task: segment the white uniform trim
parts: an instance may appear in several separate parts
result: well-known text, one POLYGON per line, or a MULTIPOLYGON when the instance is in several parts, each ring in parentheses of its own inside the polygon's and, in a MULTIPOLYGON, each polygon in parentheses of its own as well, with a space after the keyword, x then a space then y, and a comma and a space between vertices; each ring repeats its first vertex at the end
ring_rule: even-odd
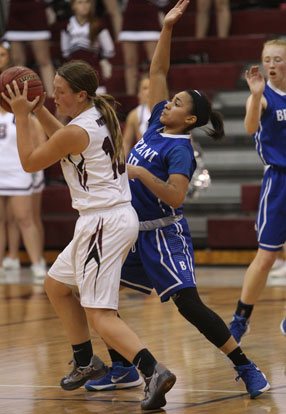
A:
POLYGON ((160 36, 160 32, 154 31, 127 31, 123 31, 119 33, 119 41, 156 41, 158 40, 160 36))
POLYGON ((6 40, 11 41, 28 41, 43 40, 47 40, 51 38, 51 34, 50 31, 44 30, 42 31, 7 31, 4 36, 6 40))
POLYGON ((70 19, 66 29, 61 32, 61 49, 64 57, 68 57, 70 55, 74 52, 80 50, 87 50, 94 53, 102 59, 105 58, 110 58, 114 56, 115 52, 114 44, 110 32, 106 29, 102 29, 99 33, 96 40, 92 46, 89 37, 90 26, 88 22, 82 25, 81 26, 73 15, 70 19))
POLYGON ((260 240, 261 236, 261 235, 266 224, 267 218, 267 211, 268 201, 268 197, 271 187, 272 183, 272 179, 269 179, 265 187, 265 190, 261 198, 259 210, 259 214, 257 222, 259 227, 258 230, 258 241, 260 240), (261 219, 260 214, 261 214, 263 213, 263 220, 262 224, 260 223, 261 219), (264 204, 263 212, 261 206, 264 204))
POLYGON ((144 104, 141 104, 137 106, 136 110, 139 123, 139 130, 142 137, 144 133, 145 133, 148 128, 148 122, 151 115, 150 109, 149 109, 148 105, 144 104))
POLYGON ((0 113, 0 155, 1 159, 0 166, 0 195, 7 196, 16 196, 31 195, 33 191, 32 182, 32 175, 24 171, 20 161, 17 146, 17 140, 16 127, 14 119, 14 114, 6 112, 7 113, 0 113))

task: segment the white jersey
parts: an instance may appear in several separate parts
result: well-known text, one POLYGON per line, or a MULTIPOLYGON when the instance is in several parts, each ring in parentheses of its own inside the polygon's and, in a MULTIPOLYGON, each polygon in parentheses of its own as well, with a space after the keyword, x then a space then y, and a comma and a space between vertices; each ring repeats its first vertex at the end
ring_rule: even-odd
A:
POLYGON ((17 135, 14 114, 0 111, 0 195, 28 195, 32 193, 32 175, 24 171, 20 161, 17 146, 17 135))
POLYGON ((107 29, 103 29, 99 32, 96 40, 92 46, 90 43, 89 35, 90 27, 89 23, 79 24, 74 15, 70 19, 66 29, 61 32, 61 48, 63 56, 67 58, 74 52, 80 50, 86 50, 94 52, 100 59, 105 58, 109 58, 113 57, 115 53, 113 40, 108 30, 107 29))
POLYGON ((85 111, 72 120, 68 125, 77 125, 84 129, 88 133, 90 142, 88 146, 83 152, 78 155, 69 155, 61 160, 61 164, 64 176, 69 187, 72 199, 72 207, 80 211, 91 209, 104 209, 132 201, 128 180, 126 164, 112 163, 112 156, 114 152, 112 140, 104 118, 96 108, 94 107, 85 111))
POLYGON ((148 128, 148 122, 151 115, 150 109, 149 109, 148 105, 144 104, 140 104, 142 105, 138 105, 136 109, 139 123, 139 130, 142 137, 144 133, 145 133, 148 128))

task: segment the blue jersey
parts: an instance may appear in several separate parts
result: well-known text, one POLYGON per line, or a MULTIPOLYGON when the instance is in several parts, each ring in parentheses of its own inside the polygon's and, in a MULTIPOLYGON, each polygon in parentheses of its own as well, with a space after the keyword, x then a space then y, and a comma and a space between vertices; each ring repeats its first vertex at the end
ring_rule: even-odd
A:
MULTIPOLYGON (((196 163, 192 146, 190 140, 190 135, 184 135, 166 134, 162 132, 163 125, 159 119, 167 101, 164 101, 157 104, 153 110, 149 122, 149 128, 135 146, 130 152, 128 158, 128 163, 146 168, 149 171, 157 177, 166 182, 171 174, 182 174, 191 179, 196 167, 196 163)), ((140 221, 152 220, 172 215, 176 216, 182 214, 183 206, 175 209, 159 200, 139 179, 129 180, 132 194, 132 204, 138 215, 140 221)))
POLYGON ((265 87, 264 93, 267 103, 267 107, 261 117, 258 130, 253 136, 256 143, 256 148, 260 157, 265 165, 271 165, 286 169, 286 93, 277 89, 268 81, 265 87))

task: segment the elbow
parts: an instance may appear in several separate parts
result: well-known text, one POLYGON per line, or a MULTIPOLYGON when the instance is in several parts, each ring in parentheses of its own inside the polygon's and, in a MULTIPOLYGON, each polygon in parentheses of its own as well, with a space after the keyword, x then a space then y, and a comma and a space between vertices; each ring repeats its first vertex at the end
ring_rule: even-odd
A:
POLYGON ((251 135, 256 133, 258 129, 259 123, 255 121, 256 122, 251 122, 247 119, 245 119, 244 122, 245 131, 249 134, 251 135))
POLYGON ((252 135, 256 133, 257 132, 257 128, 249 127, 245 126, 245 129, 248 134, 252 135))
POLYGON ((33 167, 32 169, 32 166, 28 164, 24 164, 22 163, 23 170, 28 173, 33 173, 37 171, 39 170, 35 170, 33 167))
POLYGON ((170 207, 175 208, 173 209, 177 209, 181 207, 184 201, 185 197, 183 199, 179 198, 181 199, 171 200, 173 201, 169 203, 170 207))

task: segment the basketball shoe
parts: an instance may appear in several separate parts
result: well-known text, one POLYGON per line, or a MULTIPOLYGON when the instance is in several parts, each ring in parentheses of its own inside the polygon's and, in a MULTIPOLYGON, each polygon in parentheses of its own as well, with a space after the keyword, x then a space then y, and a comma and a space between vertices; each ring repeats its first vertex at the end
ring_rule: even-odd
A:
POLYGON ((70 361, 71 364, 73 362, 74 366, 73 370, 66 376, 61 380, 60 384, 63 389, 68 391, 70 390, 74 390, 80 387, 85 384, 88 380, 92 379, 96 379, 106 375, 108 371, 108 367, 100 360, 100 358, 93 354, 91 361, 89 365, 85 367, 78 366, 75 360, 70 361))
POLYGON ((255 398, 264 392, 270 389, 270 385, 266 379, 266 377, 251 360, 249 365, 236 366, 235 369, 239 374, 236 378, 236 382, 241 378, 244 382, 251 399, 255 398))
POLYGON ((138 372, 134 365, 128 367, 124 367, 122 361, 114 362, 113 361, 112 366, 107 374, 103 377, 97 380, 93 380, 89 381, 85 384, 85 388, 89 391, 101 391, 117 389, 124 389, 136 387, 142 384, 143 380, 138 373, 138 372))
POLYGON ((20 260, 17 258, 14 259, 8 256, 4 257, 2 262, 4 270, 5 269, 12 270, 16 269, 20 269, 21 265, 20 264, 20 260))
POLYGON ((246 317, 239 316, 235 313, 231 322, 229 326, 229 328, 230 332, 238 344, 240 344, 242 336, 250 332, 249 321, 246 317))
POLYGON ((176 380, 176 376, 172 373, 161 363, 157 363, 153 375, 150 377, 145 377, 145 388, 144 390, 145 394, 145 398, 141 403, 141 407, 143 410, 158 409, 166 405, 165 395, 174 385, 176 380))

